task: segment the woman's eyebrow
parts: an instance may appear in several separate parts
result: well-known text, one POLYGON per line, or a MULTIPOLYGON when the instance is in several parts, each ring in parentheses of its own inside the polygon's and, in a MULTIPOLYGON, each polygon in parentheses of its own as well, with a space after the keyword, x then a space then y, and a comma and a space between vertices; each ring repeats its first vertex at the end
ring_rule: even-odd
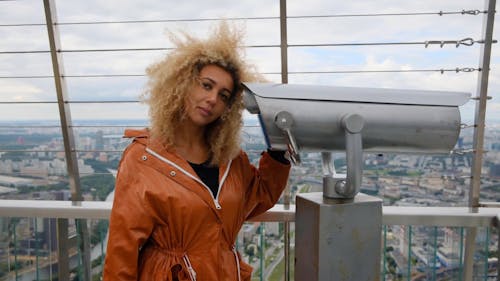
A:
POLYGON ((217 84, 216 81, 209 77, 200 77, 201 79, 205 79, 210 81, 211 82, 215 84, 217 84))
MULTIPOLYGON (((200 77, 200 79, 204 79, 208 80, 212 83, 216 85, 218 84, 215 80, 209 77, 200 77)), ((223 87, 223 90, 225 90, 231 93, 232 91, 228 89, 225 87, 223 87)))

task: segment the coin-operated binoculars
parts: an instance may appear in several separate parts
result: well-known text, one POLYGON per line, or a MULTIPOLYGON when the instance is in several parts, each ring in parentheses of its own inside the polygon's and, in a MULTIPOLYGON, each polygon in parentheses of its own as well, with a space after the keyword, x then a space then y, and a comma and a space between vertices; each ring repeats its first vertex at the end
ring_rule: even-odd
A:
POLYGON ((299 151, 312 151, 321 152, 323 165, 323 194, 312 193, 296 196, 296 280, 337 280, 341 274, 348 278, 339 280, 378 280, 380 263, 381 199, 358 193, 361 185, 363 166, 363 152, 384 153, 449 153, 455 145, 459 135, 461 124, 459 107, 469 101, 470 93, 430 91, 306 85, 254 83, 245 83, 244 100, 246 109, 253 114, 258 114, 267 144, 271 148, 288 150, 292 161, 296 164, 300 163, 299 151), (346 151, 347 174, 336 174, 331 154, 336 151, 346 151), (366 261, 372 266, 359 266, 366 261), (361 250, 357 254, 353 249, 361 250))

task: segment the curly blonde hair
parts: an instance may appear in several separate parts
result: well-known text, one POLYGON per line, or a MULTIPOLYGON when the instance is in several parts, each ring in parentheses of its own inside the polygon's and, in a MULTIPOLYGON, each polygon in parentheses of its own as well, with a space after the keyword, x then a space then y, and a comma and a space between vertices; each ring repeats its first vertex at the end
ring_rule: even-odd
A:
POLYGON ((145 102, 149 105, 149 113, 151 120, 151 133, 152 137, 160 139, 166 147, 172 146, 174 142, 174 135, 184 115, 184 102, 187 94, 193 86, 196 78, 203 67, 207 65, 218 65, 230 73, 233 79, 234 87, 231 100, 222 117, 207 126, 206 139, 211 157, 210 164, 219 165, 235 157, 240 152, 240 132, 242 125, 243 102, 241 81, 258 81, 263 80, 253 66, 245 63, 242 45, 242 32, 224 21, 215 28, 215 29, 209 38, 204 40, 192 37, 185 32, 181 32, 182 38, 170 33, 170 37, 176 48, 169 53, 161 60, 149 66, 146 70, 149 80, 143 97, 145 102))

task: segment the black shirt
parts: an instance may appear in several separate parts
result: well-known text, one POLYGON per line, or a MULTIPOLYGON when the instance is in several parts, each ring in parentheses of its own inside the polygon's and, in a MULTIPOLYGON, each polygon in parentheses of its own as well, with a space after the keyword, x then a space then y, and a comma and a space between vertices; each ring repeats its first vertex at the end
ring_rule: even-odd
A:
MULTIPOLYGON (((219 184, 219 166, 210 166, 207 162, 199 164, 188 162, 199 177, 203 183, 209 187, 214 197, 217 197, 218 190, 219 184)), ((269 155, 274 159, 284 164, 289 164, 289 161, 285 157, 285 151, 268 150, 269 155)))
POLYGON ((218 190, 219 180, 218 182, 219 174, 219 168, 216 166, 209 166, 208 163, 195 164, 195 163, 188 162, 199 177, 203 183, 209 187, 215 199, 216 195, 217 197, 218 190))

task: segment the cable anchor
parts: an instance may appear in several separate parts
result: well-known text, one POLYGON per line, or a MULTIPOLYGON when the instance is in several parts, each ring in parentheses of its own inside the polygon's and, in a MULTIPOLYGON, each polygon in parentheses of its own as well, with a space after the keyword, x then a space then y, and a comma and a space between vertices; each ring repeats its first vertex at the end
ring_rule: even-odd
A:
POLYGON ((472 128, 476 127, 476 125, 474 124, 470 125, 465 123, 461 123, 460 126, 461 129, 472 128))
POLYGON ((450 154, 460 155, 471 154, 469 153, 474 153, 477 152, 473 149, 455 149, 451 151, 450 154))
POLYGON ((459 47, 459 45, 471 46, 476 42, 471 38, 465 38, 457 42, 456 47, 459 47))
POLYGON ((460 45, 471 46, 476 42, 471 38, 463 38, 465 39, 457 40, 429 40, 424 42, 425 48, 426 48, 431 44, 439 44, 441 49, 444 45, 449 44, 454 44, 457 49, 460 45))
POLYGON ((459 72, 472 72, 476 70, 477 69, 469 67, 465 67, 463 68, 456 68, 456 72, 458 73, 459 72))
POLYGON ((477 15, 482 12, 479 10, 462 10, 461 14, 464 15, 466 14, 471 15, 477 15))

